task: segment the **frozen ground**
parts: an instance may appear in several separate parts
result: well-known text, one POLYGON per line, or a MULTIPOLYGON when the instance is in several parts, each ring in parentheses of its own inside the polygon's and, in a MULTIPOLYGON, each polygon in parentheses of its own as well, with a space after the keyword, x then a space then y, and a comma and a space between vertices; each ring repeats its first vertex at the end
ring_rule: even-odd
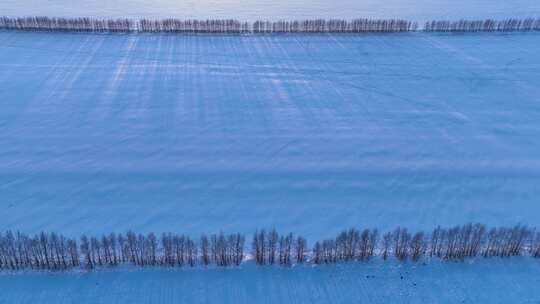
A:
POLYGON ((216 35, 112 35, 0 32, 0 219, 0 228, 36 232, 44 228, 74 235, 128 230, 189 232, 194 234, 224 230, 250 233, 259 226, 305 234, 309 238, 329 236, 348 226, 431 228, 437 224, 449 225, 478 220, 489 225, 540 224, 540 55, 540 34, 491 34, 283 35, 236 36, 216 35))
POLYGON ((386 18, 405 18, 423 21, 430 19, 486 18, 531 17, 540 16, 540 2, 536 0, 387 0, 383 1, 373 0, 340 0, 336 1, 324 0, 190 0, 183 1, 173 0, 100 0, 87 1, 76 0, 1 0, 0 5, 0 14, 15 16, 37 15, 58 16, 143 17, 161 18, 166 17, 189 18, 236 18, 244 20, 252 20, 260 18, 269 19, 326 18, 356 18, 363 17, 386 18))
POLYGON ((236 303, 325 303, 446 303, 535 304, 540 302, 540 292, 538 288, 540 281, 540 265, 537 261, 514 259, 502 261, 496 259, 491 261, 482 261, 472 264, 463 263, 449 264, 431 263, 424 266, 399 265, 373 263, 353 266, 324 266, 312 268, 299 267, 294 269, 266 268, 257 268, 247 265, 241 269, 168 271, 156 269, 131 272, 127 270, 78 274, 50 274, 36 273, 20 275, 0 275, 0 304, 17 303, 21 304, 48 303, 60 304, 71 303, 83 304, 116 303, 236 303))

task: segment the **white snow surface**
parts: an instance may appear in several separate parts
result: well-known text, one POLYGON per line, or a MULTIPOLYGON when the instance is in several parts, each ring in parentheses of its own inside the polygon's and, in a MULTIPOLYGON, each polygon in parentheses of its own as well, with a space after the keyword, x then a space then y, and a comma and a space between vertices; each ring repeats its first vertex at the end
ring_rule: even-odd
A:
POLYGON ((487 18, 530 17, 540 16, 540 2, 535 0, 387 0, 383 1, 375 0, 339 0, 335 1, 323 0, 189 0, 182 1, 172 0, 97 0, 90 1, 72 0, 1 0, 0 5, 0 14, 14 16, 33 16, 38 15, 71 17, 82 16, 102 17, 161 18, 169 17, 202 19, 211 18, 233 18, 251 21, 257 19, 268 19, 272 20, 285 19, 320 18, 344 18, 348 19, 368 17, 375 18, 404 18, 422 21, 433 19, 487 18))
POLYGON ((395 265, 389 262, 385 264, 374 262, 364 264, 291 268, 244 266, 240 269, 202 269, 164 270, 153 268, 134 271, 127 269, 85 273, 34 273, 11 275, 0 275, 0 303, 14 303, 23 304, 48 303, 61 304, 68 303, 87 304, 114 303, 119 304, 150 303, 231 303, 238 304, 279 303, 342 304, 357 303, 381 304, 392 303, 449 303, 531 304, 540 302, 539 278, 540 263, 528 259, 493 259, 467 263, 439 263, 395 265))
POLYGON ((171 231, 192 234, 221 231, 250 233, 262 227, 304 234, 309 240, 331 236, 345 227, 374 227, 387 230, 399 225, 421 230, 479 220, 487 225, 540 224, 540 53, 540 35, 535 33, 308 35, 205 35, 38 33, 0 32, 0 219, 0 230, 13 229, 31 233, 45 229, 75 236, 133 229, 143 232, 171 231))

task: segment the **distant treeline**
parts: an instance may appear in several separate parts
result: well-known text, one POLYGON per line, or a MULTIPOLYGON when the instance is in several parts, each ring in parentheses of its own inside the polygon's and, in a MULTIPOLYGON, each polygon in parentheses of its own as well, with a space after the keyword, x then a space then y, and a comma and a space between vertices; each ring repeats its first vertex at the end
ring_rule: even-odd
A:
POLYGON ((230 19, 226 20, 191 20, 169 19, 156 20, 144 19, 137 20, 123 19, 66 18, 34 17, 22 17, 18 18, 2 17, 0 21, 0 29, 36 31, 70 31, 93 32, 182 32, 205 33, 275 33, 298 32, 313 32, 317 33, 332 32, 396 32, 415 31, 418 27, 417 23, 409 21, 396 19, 380 20, 369 19, 343 20, 326 20, 320 19, 310 20, 242 22, 230 19))
POLYGON ((522 31, 536 31, 540 30, 540 19, 527 18, 529 19, 517 19, 495 20, 488 19, 486 20, 470 20, 448 21, 430 21, 425 23, 423 30, 431 32, 499 32, 522 31))
POLYGON ((188 267, 213 265, 220 267, 237 266, 247 260, 252 260, 258 265, 276 265, 287 266, 306 263, 315 264, 329 264, 350 261, 365 262, 375 257, 385 260, 390 258, 404 262, 409 260, 413 262, 430 259, 461 261, 467 258, 482 257, 507 257, 525 255, 540 259, 540 232, 535 229, 520 225, 512 227, 488 228, 481 224, 468 224, 449 228, 438 227, 430 232, 410 232, 404 228, 398 228, 393 231, 380 234, 376 229, 351 229, 341 232, 334 238, 316 241, 310 249, 305 238, 291 233, 282 235, 275 230, 257 230, 251 238, 251 251, 246 253, 245 236, 241 234, 220 234, 203 235, 195 240, 185 235, 166 233, 158 236, 153 233, 141 234, 130 232, 123 234, 113 233, 99 237, 89 237, 84 235, 78 239, 69 238, 60 234, 43 232, 36 235, 31 235, 8 231, 0 234, 0 269, 5 270, 35 269, 40 270, 66 270, 76 268, 92 269, 101 267, 128 264, 140 266, 188 267))
POLYGON ((67 18, 41 17, 0 17, 0 29, 9 30, 42 31, 97 32, 175 32, 198 33, 331 33, 393 32, 408 32, 423 31, 438 32, 465 31, 469 32, 482 31, 535 31, 540 30, 540 19, 525 19, 487 20, 433 21, 426 22, 423 28, 419 26, 417 22, 399 19, 363 19, 345 20, 333 19, 327 20, 323 19, 280 21, 266 21, 244 22, 231 19, 197 20, 164 19, 158 20, 142 19, 138 20, 130 19, 67 18))

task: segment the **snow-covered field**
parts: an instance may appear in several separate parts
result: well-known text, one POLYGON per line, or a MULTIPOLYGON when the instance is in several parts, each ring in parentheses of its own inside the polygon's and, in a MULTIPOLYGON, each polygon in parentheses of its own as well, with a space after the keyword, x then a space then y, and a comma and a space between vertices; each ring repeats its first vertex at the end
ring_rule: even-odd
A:
POLYGON ((273 268, 257 268, 247 265, 241 269, 211 270, 200 269, 177 271, 150 269, 139 271, 120 270, 111 272, 54 274, 36 273, 17 275, 0 275, 0 303, 34 304, 39 303, 115 304, 150 303, 298 303, 344 303, 446 303, 535 304, 540 302, 540 275, 540 263, 518 259, 500 260, 496 259, 472 263, 430 263, 426 265, 359 264, 352 265, 309 267, 298 267, 293 269, 273 268))
MULTIPOLYGON (((540 224, 540 33, 512 34, 261 35, 256 36, 198 35, 130 35, 0 32, 0 231, 11 229, 32 233, 43 229, 75 236, 133 229, 143 232, 173 231, 194 234, 221 231, 250 233, 259 226, 303 234, 310 240, 332 236, 339 230, 352 226, 386 229, 401 225, 418 230, 476 221, 491 225, 540 224)), ((493 259, 462 263, 394 264, 376 260, 367 264, 282 268, 257 268, 248 262, 239 269, 122 269, 90 273, 40 273, 0 274, 0 303, 457 303, 540 303, 540 265, 538 260, 517 258, 504 260, 493 259)), ((194 18, 280 19, 323 18, 403 18, 415 20, 540 17, 540 1, 530 0, 311 0, 154 0, 1 0, 0 15, 18 16, 194 18)))
POLYGON ((422 21, 430 19, 457 19, 464 18, 468 19, 481 18, 536 17, 540 16, 540 2, 536 0, 386 0, 382 1, 374 0, 339 0, 335 1, 323 0, 190 0, 183 1, 173 0, 95 0, 91 1, 71 0, 1 0, 0 5, 0 15, 20 16, 37 15, 72 17, 79 16, 108 17, 128 17, 137 18, 141 17, 160 18, 167 17, 203 19, 210 18, 236 18, 244 20, 253 20, 261 18, 274 20, 283 19, 314 18, 344 18, 349 19, 362 17, 385 18, 404 18, 422 21))
POLYGON ((31 233, 44 229, 76 236, 131 229, 139 231, 200 233, 217 231, 250 233, 259 227, 272 227, 305 235, 309 239, 331 236, 343 228, 368 226, 386 229, 401 225, 415 229, 477 221, 490 225, 540 224, 540 55, 540 34, 463 34, 273 35, 240 36, 214 35, 127 35, 0 32, 0 219, 0 230, 17 229, 31 233))

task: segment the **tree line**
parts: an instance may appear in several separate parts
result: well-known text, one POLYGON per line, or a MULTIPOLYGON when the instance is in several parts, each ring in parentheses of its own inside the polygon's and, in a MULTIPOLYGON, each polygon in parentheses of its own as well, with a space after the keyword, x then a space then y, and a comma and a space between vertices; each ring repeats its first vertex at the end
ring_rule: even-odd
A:
POLYGON ((499 32, 522 31, 536 31, 540 30, 540 19, 529 18, 525 19, 515 19, 495 20, 491 19, 481 20, 469 20, 447 21, 428 21, 424 26, 424 31, 433 32, 499 32))
POLYGON ((255 33, 290 33, 299 32, 322 33, 349 33, 372 32, 405 32, 416 31, 419 25, 415 22, 398 19, 363 19, 345 20, 333 19, 329 20, 319 19, 314 20, 290 21, 255 21, 251 27, 251 31, 255 33))
POLYGON ((125 32, 134 31, 138 28, 137 21, 129 19, 107 19, 85 18, 60 18, 35 16, 37 17, 18 17, 14 18, 8 17, 0 17, 0 29, 9 30, 42 31, 55 31, 78 32, 125 32))
POLYGON ((426 22, 423 27, 419 27, 418 22, 400 19, 356 19, 350 20, 334 19, 288 20, 272 21, 260 20, 252 22, 243 22, 233 19, 184 20, 171 18, 158 20, 146 19, 136 20, 132 19, 67 18, 45 17, 0 17, 0 29, 6 30, 90 32, 175 32, 198 33, 332 33, 392 32, 413 32, 417 31, 440 32, 448 32, 461 31, 465 32, 488 31, 540 31, 540 18, 494 20, 490 19, 482 20, 463 20, 455 21, 435 20, 426 22))
POLYGON ((159 20, 143 19, 138 20, 122 19, 63 18, 45 17, 21 17, 17 18, 4 17, 0 19, 0 29, 36 31, 71 31, 94 32, 183 32, 206 33, 275 33, 298 32, 394 32, 413 31, 417 29, 417 23, 405 20, 389 19, 323 20, 325 19, 282 21, 266 21, 242 22, 232 19, 200 20, 184 20, 168 18, 159 20))
POLYGON ((111 233, 98 237, 82 235, 79 239, 67 237, 61 234, 43 232, 33 235, 9 231, 0 234, 0 270, 38 269, 59 271, 77 268, 93 269, 102 267, 130 264, 142 267, 149 266, 184 267, 207 266, 227 267, 240 265, 247 260, 252 260, 258 265, 275 265, 288 266, 305 263, 316 264, 330 264, 344 262, 366 262, 375 257, 385 260, 390 259, 415 262, 422 260, 435 259, 461 261, 468 258, 483 257, 508 257, 525 255, 540 259, 540 231, 523 225, 508 227, 488 228, 481 224, 469 224, 447 228, 438 227, 429 232, 420 231, 412 232, 405 228, 399 227, 392 231, 381 233, 376 229, 349 229, 341 232, 333 238, 316 241, 310 249, 304 237, 291 234, 280 234, 275 230, 256 230, 247 246, 245 235, 219 233, 192 238, 186 235, 165 233, 158 236, 153 233, 139 234, 130 231, 124 234, 111 233))

